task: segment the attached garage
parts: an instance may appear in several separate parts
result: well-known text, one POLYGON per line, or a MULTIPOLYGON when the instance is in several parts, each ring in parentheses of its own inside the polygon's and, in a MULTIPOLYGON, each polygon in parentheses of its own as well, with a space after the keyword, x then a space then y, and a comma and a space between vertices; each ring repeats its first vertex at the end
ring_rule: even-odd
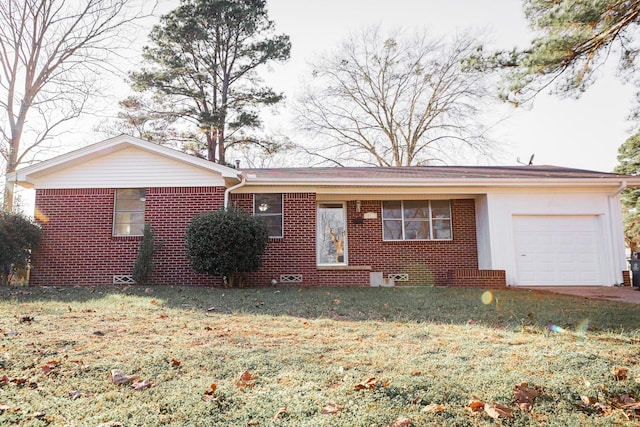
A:
POLYGON ((520 286, 603 286, 601 262, 604 258, 602 232, 598 215, 580 215, 532 216, 517 215, 513 216, 515 258, 517 281, 520 286))

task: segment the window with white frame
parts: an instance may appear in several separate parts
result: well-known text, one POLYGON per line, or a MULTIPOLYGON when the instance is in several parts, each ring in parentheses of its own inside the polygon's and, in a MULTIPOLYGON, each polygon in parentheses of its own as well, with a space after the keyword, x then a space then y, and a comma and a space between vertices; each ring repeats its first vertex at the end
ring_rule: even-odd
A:
POLYGON ((274 238, 279 238, 283 237, 283 199, 282 194, 278 193, 274 194, 254 194, 254 215, 263 218, 267 225, 269 237, 274 238))
POLYGON ((413 200, 409 201, 384 201, 382 208, 383 240, 452 240, 452 232, 451 209, 449 200, 413 200))
POLYGON ((117 236, 139 236, 143 235, 145 217, 146 189, 116 189, 115 200, 113 234, 117 236))

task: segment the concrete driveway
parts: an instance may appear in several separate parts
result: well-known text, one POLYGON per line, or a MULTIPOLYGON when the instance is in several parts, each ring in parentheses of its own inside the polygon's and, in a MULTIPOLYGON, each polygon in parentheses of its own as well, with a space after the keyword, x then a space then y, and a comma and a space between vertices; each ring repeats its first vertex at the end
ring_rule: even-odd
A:
POLYGON ((539 287, 527 287, 528 290, 555 293, 575 296, 589 299, 606 300, 631 303, 640 304, 640 292, 639 288, 625 286, 615 287, 617 286, 609 287, 578 287, 574 286, 558 287, 551 287, 541 286, 539 287))

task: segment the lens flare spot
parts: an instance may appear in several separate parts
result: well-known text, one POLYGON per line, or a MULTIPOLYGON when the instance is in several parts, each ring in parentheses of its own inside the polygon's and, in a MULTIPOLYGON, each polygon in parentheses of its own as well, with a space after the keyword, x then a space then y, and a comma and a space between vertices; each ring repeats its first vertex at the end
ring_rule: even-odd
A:
POLYGON ((549 324, 547 328, 548 331, 558 333, 567 333, 567 330, 557 325, 551 324, 549 324))
POLYGON ((43 212, 36 208, 34 211, 34 215, 35 219, 42 223, 46 223, 45 224, 49 222, 49 219, 43 212))
POLYGON ((579 334, 584 335, 588 330, 590 323, 589 319, 582 319, 578 324, 576 328, 576 332, 579 334))
POLYGON ((485 291, 482 295, 481 299, 484 305, 490 305, 493 301, 494 297, 491 291, 485 291))

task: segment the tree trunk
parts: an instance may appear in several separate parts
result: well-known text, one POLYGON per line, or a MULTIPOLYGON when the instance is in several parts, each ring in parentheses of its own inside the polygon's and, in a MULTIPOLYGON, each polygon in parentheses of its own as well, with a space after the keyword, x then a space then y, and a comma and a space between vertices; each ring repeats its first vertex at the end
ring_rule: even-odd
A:
POLYGON ((215 162, 216 158, 215 157, 215 149, 216 151, 215 142, 215 130, 212 128, 210 132, 206 133, 207 151, 207 160, 214 162, 215 162))
POLYGON ((218 155, 219 163, 222 164, 226 164, 225 152, 224 139, 224 129, 218 129, 217 137, 218 151, 218 155))

